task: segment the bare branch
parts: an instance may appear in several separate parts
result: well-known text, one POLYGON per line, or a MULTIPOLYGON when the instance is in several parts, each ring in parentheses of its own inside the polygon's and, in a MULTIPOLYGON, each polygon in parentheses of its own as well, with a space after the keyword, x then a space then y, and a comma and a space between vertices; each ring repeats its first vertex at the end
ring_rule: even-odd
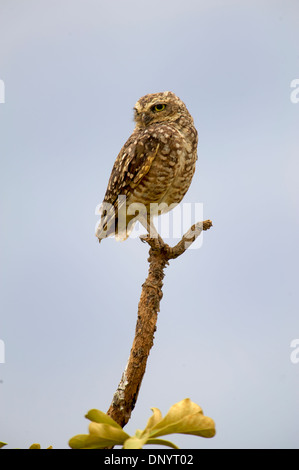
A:
POLYGON ((161 237, 155 238, 151 238, 148 236, 142 237, 142 241, 146 242, 150 245, 149 258, 149 270, 147 279, 142 286, 142 290, 138 308, 138 314, 134 340, 127 364, 107 414, 123 427, 126 425, 130 418, 136 402, 143 377, 145 372, 147 360, 154 341, 154 334, 156 330, 157 317, 160 310, 160 302, 163 295, 162 291, 164 274, 164 269, 169 263, 169 259, 174 259, 182 255, 201 233, 203 230, 207 230, 213 225, 209 219, 205 221, 194 224, 182 238, 178 244, 173 247, 166 245, 161 237))

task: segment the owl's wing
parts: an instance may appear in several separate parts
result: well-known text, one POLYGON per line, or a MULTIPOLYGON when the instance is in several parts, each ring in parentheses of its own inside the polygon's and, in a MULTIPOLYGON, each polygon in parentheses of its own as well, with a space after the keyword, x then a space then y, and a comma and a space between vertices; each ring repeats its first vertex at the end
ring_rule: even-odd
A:
POLYGON ((121 150, 114 164, 108 184, 102 207, 101 219, 97 228, 96 235, 100 240, 110 235, 115 229, 117 214, 125 204, 131 192, 140 182, 144 176, 148 173, 160 147, 159 139, 154 137, 145 131, 138 137, 133 133, 121 150))

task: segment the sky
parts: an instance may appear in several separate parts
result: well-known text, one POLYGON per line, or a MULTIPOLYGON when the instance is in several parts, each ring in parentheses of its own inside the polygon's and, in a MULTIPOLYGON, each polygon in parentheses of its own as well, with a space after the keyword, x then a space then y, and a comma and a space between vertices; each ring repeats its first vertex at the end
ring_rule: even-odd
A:
POLYGON ((298 146, 299 110, 299 69, 299 1, 175 0, 114 0, 107 2, 100 0, 0 0, 0 311, 0 340, 6 356, 0 359, 0 437, 11 448, 26 448, 38 441, 42 447, 67 448, 70 437, 87 432, 88 422, 84 416, 93 407, 107 412, 129 356, 134 334, 141 286, 147 275, 148 246, 135 237, 121 243, 109 238, 99 245, 94 234, 97 218, 95 207, 102 201, 115 158, 134 128, 132 107, 145 94, 169 90, 181 97, 192 115, 199 134, 197 169, 184 202, 201 205, 204 219, 212 219, 213 225, 196 247, 170 263, 165 272, 163 292, 155 337, 136 406, 125 429, 130 434, 144 428, 154 406, 165 415, 172 404, 189 397, 216 423, 216 436, 211 439, 182 435, 168 436, 181 448, 299 448, 299 328, 298 306, 299 172, 298 146))

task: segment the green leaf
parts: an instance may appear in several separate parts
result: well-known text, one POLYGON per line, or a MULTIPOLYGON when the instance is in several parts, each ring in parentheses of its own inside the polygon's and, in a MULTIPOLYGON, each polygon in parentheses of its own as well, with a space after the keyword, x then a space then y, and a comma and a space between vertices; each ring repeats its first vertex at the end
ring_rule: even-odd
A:
POLYGON ((117 423, 109 416, 105 413, 101 411, 96 409, 92 409, 84 416, 88 419, 93 422, 105 424, 107 424, 113 427, 115 427, 119 429, 122 429, 120 425, 117 423))
POLYGON ((117 443, 121 444, 127 439, 130 437, 127 433, 125 433, 121 427, 117 428, 113 426, 106 424, 91 422, 89 426, 89 432, 91 435, 95 435, 99 437, 112 440, 117 443))
POLYGON ((146 426, 145 430, 150 430, 157 424, 162 420, 162 415, 161 411, 157 408, 151 408, 151 409, 153 412, 153 414, 149 419, 146 426))
POLYGON ((136 435, 127 439, 124 443, 123 448, 126 449, 141 449, 147 442, 148 438, 148 434, 147 434, 142 438, 136 436, 136 435))
POLYGON ((184 399, 171 407, 165 417, 152 428, 150 433, 150 437, 157 437, 168 434, 177 433, 190 434, 205 437, 213 437, 215 434, 215 423, 211 418, 204 416, 201 407, 193 402, 189 399, 184 399))
POLYGON ((162 445, 170 447, 174 449, 180 449, 175 444, 169 441, 162 439, 155 439, 149 438, 146 443, 148 445, 152 444, 155 445, 162 445))
POLYGON ((69 444, 71 448, 82 449, 82 448, 89 449, 103 448, 112 446, 117 445, 122 445, 130 436, 126 433, 123 430, 117 423, 108 416, 107 415, 108 420, 105 419, 103 412, 97 413, 93 413, 93 411, 99 411, 97 410, 93 410, 85 416, 91 417, 95 417, 97 420, 102 419, 102 422, 94 422, 92 421, 89 425, 89 434, 83 434, 77 435, 70 439, 69 444), (103 423, 103 421, 111 422, 111 420, 113 421, 112 425, 103 423))
MULTIPOLYGON (((40 444, 36 443, 32 444, 29 448, 30 449, 41 449, 41 448, 40 444)), ((53 447, 54 446, 50 446, 46 449, 52 449, 53 447)))
POLYGON ((77 435, 73 437, 69 440, 69 446, 73 449, 99 449, 112 446, 115 444, 109 440, 102 439, 97 436, 92 436, 88 434, 80 434, 82 435, 77 435))
POLYGON ((1 448, 7 445, 8 444, 0 441, 0 448, 1 448))

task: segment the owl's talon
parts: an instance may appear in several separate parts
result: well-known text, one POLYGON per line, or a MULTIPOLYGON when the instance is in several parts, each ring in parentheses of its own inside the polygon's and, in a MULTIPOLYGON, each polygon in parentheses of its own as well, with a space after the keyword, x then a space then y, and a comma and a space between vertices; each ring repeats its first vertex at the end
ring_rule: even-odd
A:
POLYGON ((140 235, 140 237, 139 237, 142 242, 145 243, 146 243, 148 238, 148 234, 142 234, 144 235, 140 235))

